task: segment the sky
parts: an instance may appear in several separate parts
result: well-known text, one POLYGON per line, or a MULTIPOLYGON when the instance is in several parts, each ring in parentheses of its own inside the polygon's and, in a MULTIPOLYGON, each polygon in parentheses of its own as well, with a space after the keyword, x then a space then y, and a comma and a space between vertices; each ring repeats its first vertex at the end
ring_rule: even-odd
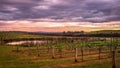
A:
POLYGON ((55 32, 72 31, 80 31, 82 30, 87 31, 106 30, 120 30, 120 0, 0 0, 0 31, 20 31, 39 32, 39 31, 46 32, 55 32))

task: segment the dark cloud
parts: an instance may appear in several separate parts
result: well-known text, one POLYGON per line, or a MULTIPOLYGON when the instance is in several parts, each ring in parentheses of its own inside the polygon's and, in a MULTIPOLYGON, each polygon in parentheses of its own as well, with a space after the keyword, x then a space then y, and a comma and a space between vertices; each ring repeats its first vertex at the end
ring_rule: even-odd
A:
MULTIPOLYGON (((100 22, 115 21, 119 21, 120 19, 120 0, 0 0, 0 20, 22 20, 39 19, 43 18, 54 19, 54 21, 74 21, 81 22, 79 21, 94 22, 100 22)), ((44 20, 47 21, 49 20, 44 20)))

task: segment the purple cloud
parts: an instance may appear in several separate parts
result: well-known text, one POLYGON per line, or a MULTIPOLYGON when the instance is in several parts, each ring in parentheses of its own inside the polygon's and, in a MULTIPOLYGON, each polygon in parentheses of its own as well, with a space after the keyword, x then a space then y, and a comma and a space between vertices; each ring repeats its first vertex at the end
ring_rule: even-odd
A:
POLYGON ((79 21, 92 22, 100 22, 115 21, 119 21, 120 19, 120 0, 22 0, 0 0, 0 20, 28 20, 32 19, 31 22, 34 19, 39 19, 43 18, 54 19, 53 21, 64 21, 64 22, 68 21, 81 22, 79 21))

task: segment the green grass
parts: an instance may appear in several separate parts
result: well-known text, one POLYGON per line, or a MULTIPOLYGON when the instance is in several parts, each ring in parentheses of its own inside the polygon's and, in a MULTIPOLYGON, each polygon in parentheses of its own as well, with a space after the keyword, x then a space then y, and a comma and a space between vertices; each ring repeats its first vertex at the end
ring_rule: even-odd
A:
MULTIPOLYGON (((90 57, 92 56, 84 58, 85 60, 89 60, 90 58, 91 61, 88 63, 76 63, 74 62, 74 58, 72 58, 70 57, 74 57, 74 50, 70 51, 68 49, 68 51, 64 49, 66 46, 79 47, 83 46, 85 47, 89 45, 90 46, 96 47, 96 46, 107 45, 112 43, 109 41, 103 42, 105 41, 92 41, 91 43, 91 41, 87 43, 81 42, 67 43, 67 44, 64 42, 58 42, 53 44, 43 45, 39 47, 42 49, 46 47, 49 47, 54 46, 58 48, 63 48, 65 58, 59 58, 58 59, 59 55, 57 55, 57 58, 55 59, 51 59, 51 51, 50 53, 46 53, 47 52, 43 50, 43 52, 41 49, 42 55, 41 53, 39 58, 37 55, 37 53, 36 46, 30 47, 20 47, 20 50, 23 52, 13 52, 13 50, 16 50, 16 46, 11 46, 1 45, 0 48, 0 68, 111 68, 111 65, 110 60, 104 61, 100 62, 102 63, 96 62, 95 62, 92 60, 91 59, 98 58, 98 56, 96 57, 90 57), (35 50, 30 50, 30 49, 34 49, 35 50), (67 58, 71 58, 69 59, 65 59, 67 58), (70 52, 72 53, 67 53, 70 52), (31 53, 30 55, 28 54, 31 53), (94 44, 95 46, 93 46, 94 44), (43 53, 44 51, 45 53, 43 53)), ((49 37, 54 38, 55 36, 54 37, 48 36, 33 35, 24 33, 17 33, 11 32, 9 33, 5 32, 1 32, 0 35, 0 40, 18 39, 29 38, 27 39, 34 38, 47 38, 49 37)), ((120 59, 117 59, 117 68, 120 68, 120 59)), ((120 42, 118 41, 113 43, 114 45, 118 45, 116 43, 120 44, 120 42)), ((82 58, 78 58, 79 62, 81 59, 82 58)), ((87 53, 89 50, 84 51, 87 53)), ((95 52, 91 52, 93 53, 97 53, 96 50, 95 52)), ((55 54, 59 54, 60 53, 55 52, 57 53, 55 54)), ((119 54, 119 51, 118 52, 119 54)))
MULTIPOLYGON (((27 53, 23 53, 17 52, 19 53, 15 52, 12 52, 13 49, 14 51, 16 47, 12 46, 7 46, 3 45, 5 46, 0 46, 0 68, 111 68, 111 64, 109 60, 107 61, 106 61, 99 63, 100 62, 95 62, 91 61, 91 62, 84 64, 85 63, 80 64, 82 63, 76 63, 75 64, 74 59, 63 59, 65 58, 61 59, 59 58, 55 59, 51 59, 51 56, 44 56, 44 54, 41 56, 36 58, 28 58, 31 57, 34 55, 27 56, 29 55, 27 53), (29 57, 27 58, 25 57, 29 57), (36 61, 38 62, 35 62, 36 61)), ((120 61, 119 61, 120 59, 118 59, 117 62, 117 68, 119 68, 120 66, 120 61)), ((26 46, 25 49, 27 49, 26 46)), ((23 47, 22 49, 24 49, 23 47)))

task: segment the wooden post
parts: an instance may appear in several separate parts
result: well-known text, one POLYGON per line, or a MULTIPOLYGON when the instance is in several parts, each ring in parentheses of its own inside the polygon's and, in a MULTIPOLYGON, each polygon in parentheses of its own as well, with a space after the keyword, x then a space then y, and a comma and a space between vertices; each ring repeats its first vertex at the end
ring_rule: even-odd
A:
POLYGON ((31 41, 29 44, 28 42, 28 49, 29 47, 28 52, 29 52, 28 55, 31 55, 31 51, 30 53, 31 49, 31 46, 29 46, 33 44, 32 43, 31 41))
POLYGON ((89 50, 89 56, 91 53, 91 49, 92 48, 88 47, 89 48, 88 52, 89 50))
POLYGON ((112 68, 116 68, 116 64, 115 55, 115 50, 113 50, 112 53, 112 68))
POLYGON ((62 53, 63 54, 62 52, 62 48, 60 48, 60 58, 64 58, 63 57, 62 53))
POLYGON ((75 62, 78 62, 77 58, 78 56, 78 50, 76 46, 75 51, 75 62))
POLYGON ((16 52, 19 52, 19 45, 17 45, 16 50, 16 52))
POLYGON ((38 57, 40 56, 39 49, 39 44, 37 44, 37 47, 38 57))
POLYGON ((53 45, 52 50, 52 59, 55 59, 55 50, 53 45))
POLYGON ((83 49, 83 45, 81 48, 81 55, 82 59, 81 57, 82 63, 84 61, 84 57, 82 56, 84 56, 83 49))
POLYGON ((101 49, 100 45, 98 49, 99 51, 99 61, 101 58, 101 49))
POLYGON ((47 49, 47 53, 50 53, 50 47, 48 45, 47 49))
POLYGON ((111 48, 110 46, 111 50, 112 64, 112 68, 116 68, 116 62, 115 57, 116 53, 115 55, 116 50, 116 46, 115 48, 116 45, 113 45, 114 41, 114 38, 111 37, 111 48))

